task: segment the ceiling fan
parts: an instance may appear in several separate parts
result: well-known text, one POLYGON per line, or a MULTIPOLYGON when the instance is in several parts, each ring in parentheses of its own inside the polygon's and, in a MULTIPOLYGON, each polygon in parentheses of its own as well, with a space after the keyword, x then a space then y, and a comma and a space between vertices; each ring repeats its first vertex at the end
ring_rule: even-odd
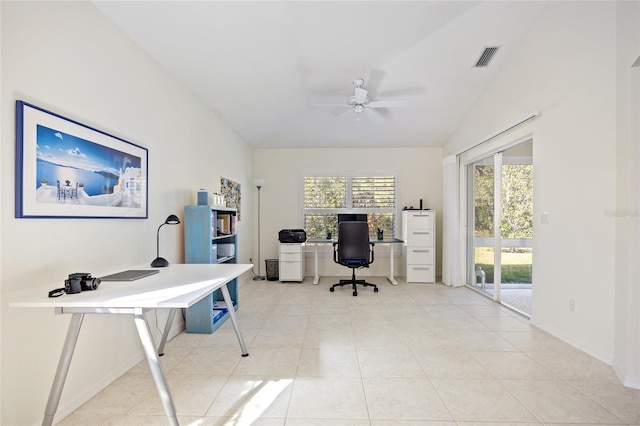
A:
POLYGON ((349 108, 339 116, 350 114, 354 110, 356 114, 356 121, 360 121, 360 113, 375 122, 380 124, 384 122, 385 120, 382 114, 375 109, 398 107, 404 107, 409 105, 409 101, 403 99, 371 100, 368 96, 368 92, 364 87, 364 79, 360 78, 353 81, 354 89, 354 95, 350 96, 347 103, 331 104, 315 104, 312 106, 345 107, 349 108))

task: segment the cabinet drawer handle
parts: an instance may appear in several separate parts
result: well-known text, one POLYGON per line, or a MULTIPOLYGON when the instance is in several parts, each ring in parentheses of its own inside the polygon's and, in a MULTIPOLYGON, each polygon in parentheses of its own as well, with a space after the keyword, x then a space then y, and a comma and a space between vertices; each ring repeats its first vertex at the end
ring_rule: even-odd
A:
POLYGON ((427 267, 415 267, 412 269, 417 270, 428 270, 431 268, 427 267))
POLYGON ((416 253, 427 253, 431 251, 429 250, 418 250, 414 249, 413 252, 416 253))
POLYGON ((415 232, 414 230, 413 234, 416 235, 427 235, 431 233, 429 232, 415 232))

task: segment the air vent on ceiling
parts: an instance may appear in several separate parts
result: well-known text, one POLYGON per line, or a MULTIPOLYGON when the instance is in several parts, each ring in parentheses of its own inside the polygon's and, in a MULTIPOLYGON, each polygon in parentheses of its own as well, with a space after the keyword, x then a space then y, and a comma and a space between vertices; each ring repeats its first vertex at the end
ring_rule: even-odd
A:
POLYGON ((474 67, 487 67, 492 59, 499 49, 501 47, 497 46, 493 46, 495 47, 485 47, 480 57, 475 64, 474 67))

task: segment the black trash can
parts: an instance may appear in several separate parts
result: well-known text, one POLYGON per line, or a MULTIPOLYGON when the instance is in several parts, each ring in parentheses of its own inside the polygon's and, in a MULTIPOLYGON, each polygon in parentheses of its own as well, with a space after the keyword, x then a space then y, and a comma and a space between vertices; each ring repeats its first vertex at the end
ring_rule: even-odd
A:
POLYGON ((279 278, 279 263, 278 259, 267 259, 265 260, 266 268, 266 279, 270 281, 277 281, 279 278))

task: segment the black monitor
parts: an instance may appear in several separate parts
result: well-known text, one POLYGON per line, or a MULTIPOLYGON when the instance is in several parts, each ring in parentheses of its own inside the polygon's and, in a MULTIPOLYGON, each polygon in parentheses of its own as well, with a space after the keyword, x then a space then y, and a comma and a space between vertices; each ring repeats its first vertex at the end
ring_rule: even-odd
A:
POLYGON ((347 221, 362 221, 367 222, 367 214, 355 214, 351 213, 353 214, 338 214, 338 223, 344 222, 347 221))

